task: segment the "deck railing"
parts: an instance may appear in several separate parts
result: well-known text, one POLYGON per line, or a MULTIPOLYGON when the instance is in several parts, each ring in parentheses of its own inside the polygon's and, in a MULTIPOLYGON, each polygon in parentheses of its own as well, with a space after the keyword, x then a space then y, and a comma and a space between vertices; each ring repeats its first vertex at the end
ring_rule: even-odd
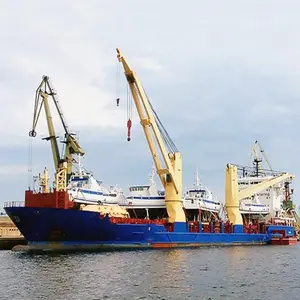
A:
POLYGON ((23 201, 7 201, 9 202, 4 202, 4 208, 7 207, 23 207, 25 206, 25 202, 23 201))

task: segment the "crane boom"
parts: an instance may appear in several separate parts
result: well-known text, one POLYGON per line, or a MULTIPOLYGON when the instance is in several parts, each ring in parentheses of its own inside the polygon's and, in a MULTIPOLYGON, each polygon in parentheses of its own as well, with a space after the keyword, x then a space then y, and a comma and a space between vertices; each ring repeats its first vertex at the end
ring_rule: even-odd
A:
POLYGON ((140 120, 140 122, 143 128, 149 148, 155 164, 156 171, 165 189, 165 196, 166 206, 170 223, 181 223, 186 221, 185 215, 182 206, 182 162, 181 155, 165 130, 153 108, 145 92, 143 87, 136 74, 131 68, 119 49, 117 49, 117 55, 119 62, 121 62, 123 66, 125 75, 129 85, 140 120), (159 157, 160 154, 163 159, 164 167, 159 157))
POLYGON ((289 179, 293 179, 295 176, 291 174, 287 173, 285 173, 283 174, 278 176, 274 178, 270 178, 263 181, 259 183, 253 185, 247 188, 240 190, 238 194, 238 197, 240 200, 254 195, 254 194, 258 193, 267 188, 277 184, 289 178, 289 179))
POLYGON ((54 165, 55 169, 58 167, 60 159, 60 155, 58 146, 57 139, 55 132, 51 113, 49 105, 48 97, 47 93, 42 91, 41 89, 44 83, 44 79, 36 91, 36 93, 35 102, 32 127, 31 131, 29 132, 29 136, 34 137, 36 136, 36 131, 35 131, 41 111, 41 110, 44 105, 45 114, 48 128, 49 136, 43 139, 50 141, 51 146, 54 165))
POLYGON ((67 162, 67 176, 69 177, 72 172, 72 154, 84 155, 85 153, 74 136, 70 133, 64 116, 61 109, 58 101, 56 98, 56 93, 50 84, 50 80, 48 76, 43 76, 42 81, 38 87, 36 91, 33 119, 32 128, 30 132, 29 131, 29 136, 34 137, 36 136, 36 128, 39 118, 42 107, 44 105, 48 128, 49 133, 49 137, 45 138, 45 140, 50 140, 51 144, 53 159, 56 172, 60 166, 62 161, 67 162), (49 94, 51 96, 54 103, 63 127, 65 132, 65 140, 62 142, 66 144, 64 155, 62 160, 59 151, 51 114, 49 104, 48 98, 49 94))

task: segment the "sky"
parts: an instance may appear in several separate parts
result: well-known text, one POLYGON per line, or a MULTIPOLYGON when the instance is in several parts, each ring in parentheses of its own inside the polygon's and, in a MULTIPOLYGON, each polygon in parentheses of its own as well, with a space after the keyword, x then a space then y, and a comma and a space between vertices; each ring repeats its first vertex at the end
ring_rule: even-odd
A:
MULTIPOLYGON (((80 143, 86 153, 83 165, 106 185, 119 184, 127 193, 128 185, 148 183, 149 174, 153 161, 133 103, 132 141, 127 142, 127 109, 126 80, 116 57, 116 47, 120 48, 142 83, 157 113, 182 155, 183 161, 183 188, 187 189, 193 185, 197 166, 202 183, 208 187, 219 200, 224 201, 225 188, 224 184, 226 163, 248 164, 254 142, 258 139, 265 151, 273 169, 289 172, 297 176, 294 183, 295 195, 294 201, 299 205, 300 185, 300 138, 298 132, 300 125, 300 58, 299 17, 300 1, 242 1, 238 0, 216 1, 139 1, 135 0, 121 1, 68 1, 0 0, 0 103, 1 107, 0 132, 0 169, 1 207, 5 201, 24 201, 24 191, 30 183, 32 175, 36 175, 46 167, 53 171, 50 143, 42 140, 47 134, 46 120, 42 113, 37 129, 38 135, 35 139, 27 137, 32 124, 35 91, 44 75, 48 75, 57 93, 61 107, 71 130, 80 134, 80 143), (120 106, 116 107, 116 97, 120 97, 120 106)), ((52 110, 57 135, 62 136, 63 131, 56 113, 52 110)))

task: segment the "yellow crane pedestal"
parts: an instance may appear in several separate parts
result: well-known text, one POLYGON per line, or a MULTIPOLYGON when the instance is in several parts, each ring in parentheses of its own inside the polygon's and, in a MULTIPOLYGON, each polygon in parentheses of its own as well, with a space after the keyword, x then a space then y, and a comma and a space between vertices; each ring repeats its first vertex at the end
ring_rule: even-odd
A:
POLYGON ((234 226, 234 232, 243 232, 243 222, 239 207, 239 193, 238 184, 237 167, 232 165, 228 164, 226 169, 225 184, 225 205, 227 213, 227 215, 230 221, 234 226))

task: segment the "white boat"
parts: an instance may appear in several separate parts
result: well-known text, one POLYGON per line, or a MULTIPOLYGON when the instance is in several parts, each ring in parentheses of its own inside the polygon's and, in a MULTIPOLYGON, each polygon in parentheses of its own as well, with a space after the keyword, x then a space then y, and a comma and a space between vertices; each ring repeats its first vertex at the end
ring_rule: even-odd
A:
POLYGON ((218 213, 220 212, 222 206, 221 202, 213 199, 212 193, 207 187, 203 186, 200 182, 198 171, 196 173, 196 181, 193 188, 188 190, 184 196, 183 201, 183 206, 186 210, 193 209, 218 213))
POLYGON ((270 213, 270 209, 269 205, 264 204, 260 203, 260 202, 257 195, 254 195, 252 198, 248 199, 242 199, 240 202, 240 212, 243 214, 255 214, 266 215, 270 213))
POLYGON ((117 186, 113 186, 105 187, 101 181, 95 179, 92 174, 84 170, 81 164, 80 158, 77 162, 78 171, 71 175, 67 186, 67 190, 69 194, 71 201, 82 204, 114 205, 119 203, 124 196, 122 190, 117 186))
POLYGON ((146 185, 135 185, 129 187, 129 196, 122 200, 119 204, 122 206, 126 206, 130 208, 165 208, 165 192, 157 189, 156 184, 154 178, 155 174, 155 170, 156 169, 152 168, 150 176, 150 184, 146 185))
MULTIPOLYGON (((165 192, 157 189, 156 184, 154 178, 155 174, 155 170, 153 167, 150 176, 150 184, 146 185, 135 185, 129 187, 129 195, 124 202, 119 203, 120 205, 125 206, 129 208, 149 209, 154 208, 165 208, 165 192)), ((196 178, 196 183, 193 188, 188 190, 184 196, 182 202, 183 206, 185 210, 199 210, 214 212, 219 212, 221 208, 221 204, 218 200, 213 200, 212 194, 210 190, 200 184, 199 176, 197 171, 196 178)))
MULTIPOLYGON (((271 186, 266 189, 259 192, 254 197, 250 197, 246 198, 240 200, 240 210, 242 214, 257 214, 270 215, 270 217, 275 217, 280 212, 282 208, 282 204, 285 199, 285 181, 284 181, 272 186, 271 186)), ((249 173, 244 176, 238 178, 238 185, 240 190, 259 183, 267 179, 273 179, 276 175, 272 175, 260 173, 254 174, 249 173)))

